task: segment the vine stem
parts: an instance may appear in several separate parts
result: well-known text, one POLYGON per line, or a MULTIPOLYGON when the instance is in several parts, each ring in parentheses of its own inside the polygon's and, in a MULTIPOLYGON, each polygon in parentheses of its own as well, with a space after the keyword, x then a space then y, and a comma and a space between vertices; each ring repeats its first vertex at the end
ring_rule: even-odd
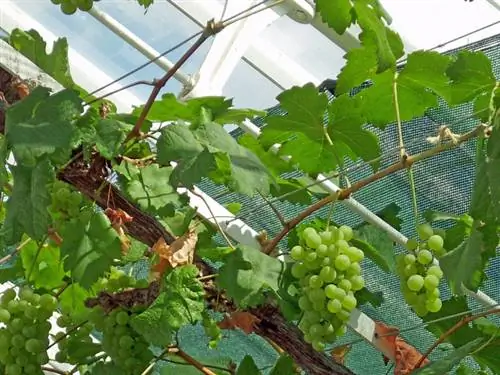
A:
POLYGON ((403 135, 401 118, 398 97, 398 87, 397 89, 398 84, 397 80, 398 76, 398 74, 396 71, 395 73, 392 86, 393 92, 393 97, 397 123, 398 135, 400 155, 401 159, 405 158, 406 154, 404 143, 403 135))
POLYGON ((174 348, 170 348, 168 352, 177 356, 181 358, 191 365, 197 369, 202 373, 206 375, 217 375, 201 363, 186 353, 181 349, 177 347, 172 347, 174 348))
POLYGON ((425 359, 430 355, 435 348, 439 345, 447 338, 457 331, 459 329, 472 321, 489 315, 500 314, 500 308, 494 308, 484 312, 469 316, 465 317, 459 321, 453 326, 440 336, 438 340, 425 352, 417 363, 414 367, 414 369, 419 368, 422 364, 425 359))
POLYGON ((5 263, 11 259, 14 256, 25 246, 33 239, 29 238, 28 238, 15 248, 16 249, 9 254, 0 259, 0 265, 5 263))
POLYGON ((311 214, 332 202, 349 198, 353 193, 370 184, 396 172, 410 167, 415 163, 436 155, 444 151, 452 149, 463 143, 479 136, 483 135, 488 127, 484 124, 480 124, 469 132, 458 137, 455 142, 442 143, 430 149, 414 155, 405 157, 404 159, 390 166, 354 183, 346 189, 342 189, 320 200, 307 208, 294 218, 287 222, 287 225, 271 240, 263 252, 269 255, 282 239, 297 225, 311 214))
POLYGON ((140 135, 140 130, 154 102, 161 90, 169 80, 182 66, 201 46, 209 37, 221 31, 225 26, 221 23, 215 23, 213 20, 208 22, 203 32, 196 41, 166 73, 164 76, 155 83, 150 95, 142 110, 136 123, 130 133, 126 136, 125 142, 126 142, 140 135))

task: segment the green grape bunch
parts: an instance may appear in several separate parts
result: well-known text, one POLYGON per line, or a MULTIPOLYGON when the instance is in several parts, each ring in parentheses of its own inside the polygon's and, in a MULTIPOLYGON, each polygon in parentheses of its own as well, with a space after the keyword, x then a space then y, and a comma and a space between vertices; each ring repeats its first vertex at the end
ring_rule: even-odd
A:
POLYGON ((421 241, 420 243, 414 240, 409 240, 406 246, 410 252, 406 254, 399 254, 396 258, 397 272, 400 276, 401 282, 401 289, 406 302, 410 305, 417 315, 422 317, 426 315, 430 312, 437 312, 441 310, 442 304, 440 297, 439 285, 443 277, 443 272, 439 265, 435 265, 435 260, 445 253, 443 235, 437 234, 429 224, 422 224, 418 226, 417 231, 421 241))
POLYGON ((361 273, 360 261, 364 259, 364 252, 355 246, 351 246, 349 242, 353 237, 353 231, 351 227, 343 225, 339 227, 331 226, 326 230, 318 233, 313 227, 306 227, 300 235, 300 244, 293 247, 289 253, 294 263, 291 269, 292 276, 298 280, 298 304, 303 314, 298 327, 304 334, 304 340, 312 345, 315 350, 322 351, 327 343, 331 343, 346 332, 346 324, 352 311, 357 305, 356 292, 364 288, 365 283, 361 273))
POLYGON ((48 294, 38 295, 31 288, 25 287, 17 294, 13 289, 9 289, 4 292, 0 300, 0 321, 6 326, 0 329, 0 365, 4 367, 6 375, 43 375, 41 367, 50 361, 47 352, 49 344, 49 334, 51 327, 49 320, 58 306, 56 298, 48 294))
POLYGON ((56 220, 62 222, 81 216, 81 208, 83 201, 83 197, 80 192, 72 190, 69 184, 59 180, 56 180, 51 187, 51 204, 50 208, 56 220))
POLYGON ((92 9, 94 3, 100 0, 51 0, 52 3, 56 5, 60 5, 60 8, 63 13, 69 15, 75 14, 77 10, 84 11, 88 11, 92 9))

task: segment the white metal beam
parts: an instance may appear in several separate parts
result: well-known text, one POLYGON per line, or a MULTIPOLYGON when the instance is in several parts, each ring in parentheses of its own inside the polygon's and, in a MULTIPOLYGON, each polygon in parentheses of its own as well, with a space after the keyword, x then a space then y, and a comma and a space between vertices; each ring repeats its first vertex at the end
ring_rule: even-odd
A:
MULTIPOLYGON (((165 57, 157 57, 161 54, 122 24, 103 11, 99 10, 98 6, 95 4, 88 13, 110 30, 137 50, 150 60, 154 60, 154 63, 163 69, 167 71, 175 65, 165 57)), ((190 77, 184 73, 179 69, 174 73, 173 77, 185 85, 189 85, 191 81, 190 77)))
MULTIPOLYGON (((16 1, 10 0, 1 0, 0 13, 0 27, 9 33, 16 28, 23 30, 36 29, 49 45, 59 38, 57 37, 40 23, 25 12, 19 7, 15 5, 16 1)), ((70 46, 69 49, 69 58, 71 70, 73 77, 77 83, 88 90, 94 90, 109 82, 113 82, 113 79, 80 54, 70 46)), ((108 98, 115 103, 120 111, 127 112, 131 111, 133 107, 142 104, 141 100, 126 90, 112 95, 108 98)), ((113 84, 108 89, 112 91, 122 88, 121 84, 113 84)))
MULTIPOLYGON (((253 35, 253 41, 246 50, 242 58, 246 62, 258 71, 265 77, 282 89, 286 89, 296 85, 302 85, 308 82, 312 82, 318 85, 325 77, 319 78, 310 73, 306 69, 277 48, 269 41, 258 35, 253 35)), ((207 20, 214 18, 218 19, 222 13, 223 7, 219 2, 212 1, 206 1, 200 2, 194 1, 168 0, 171 4, 186 16, 201 27, 204 26, 207 20)), ((260 17, 260 13, 254 17, 260 17)))

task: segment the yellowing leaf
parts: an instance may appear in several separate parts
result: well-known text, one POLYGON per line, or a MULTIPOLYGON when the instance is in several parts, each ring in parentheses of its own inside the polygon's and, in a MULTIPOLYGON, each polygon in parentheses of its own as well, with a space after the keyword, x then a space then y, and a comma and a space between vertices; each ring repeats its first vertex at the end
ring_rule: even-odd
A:
POLYGON ((224 317, 224 319, 217 325, 222 329, 230 329, 230 330, 234 329, 239 328, 247 334, 254 333, 254 324, 260 322, 260 319, 254 315, 248 312, 242 311, 238 312, 238 311, 224 317))

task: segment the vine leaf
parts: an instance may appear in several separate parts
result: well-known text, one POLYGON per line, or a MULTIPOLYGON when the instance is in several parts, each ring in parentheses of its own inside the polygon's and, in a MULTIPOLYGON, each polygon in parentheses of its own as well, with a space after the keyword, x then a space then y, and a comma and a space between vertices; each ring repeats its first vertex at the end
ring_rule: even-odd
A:
POLYGON ((352 10, 353 8, 350 0, 337 0, 333 1, 329 0, 316 0, 316 12, 320 14, 322 19, 326 24, 332 28, 340 35, 344 33, 348 27, 352 24, 353 20, 353 14, 352 10))
POLYGON ((0 186, 5 186, 6 184, 9 180, 9 174, 7 168, 6 169, 8 154, 9 152, 6 138, 4 136, 0 136, 0 186))
POLYGON ((386 272, 394 272, 395 268, 394 250, 394 246, 393 242, 386 233, 371 225, 367 224, 356 229, 355 236, 351 241, 353 245, 361 249, 365 254, 369 258, 383 270, 386 272))
POLYGON ((45 246, 38 252, 39 248, 35 241, 29 241, 31 242, 24 246, 20 254, 26 278, 30 275, 30 282, 33 282, 35 287, 50 290, 60 286, 65 274, 61 260, 59 247, 45 246))
POLYGON ((413 374, 420 375, 439 375, 444 374, 452 370, 461 360, 475 351, 485 344, 486 339, 481 338, 477 338, 477 339, 470 341, 454 351, 450 354, 444 358, 436 361, 422 368, 415 370, 413 374))
POLYGON ((61 255, 64 260, 64 265, 65 269, 70 271, 73 278, 83 287, 89 289, 96 280, 108 271, 114 259, 121 259, 121 243, 120 238, 116 231, 113 229, 109 220, 103 213, 97 212, 93 213, 87 212, 91 215, 81 215, 79 219, 73 222, 68 222, 62 233, 63 241, 61 248, 61 255))
POLYGON ((39 33, 35 30, 24 31, 19 29, 13 29, 9 36, 9 42, 14 48, 20 52, 45 72, 51 76, 63 86, 67 88, 75 85, 71 76, 69 68, 68 49, 68 43, 66 38, 60 38, 55 41, 52 47, 52 52, 46 53, 47 45, 39 33))
MULTIPOLYGON (((347 95, 342 95, 331 102, 328 109, 329 115, 328 133, 329 133, 336 150, 347 150, 345 154, 351 157, 354 161, 359 157, 366 161, 372 160, 376 158, 380 155, 380 149, 377 138, 373 132, 362 129, 365 120, 361 113, 357 100, 347 95)), ((343 160, 343 154, 337 155, 339 162, 343 160)), ((377 164, 373 164, 376 170, 377 164)))
POLYGON ((153 252, 159 256, 160 262, 153 267, 154 272, 158 272, 161 276, 169 268, 173 268, 188 264, 193 264, 194 252, 198 238, 197 232, 195 230, 191 230, 175 240, 174 242, 169 245, 166 243, 163 237, 159 238, 152 248, 153 252))
POLYGON ((276 362, 272 369, 270 373, 270 375, 289 375, 294 373, 295 372, 294 363, 291 357, 287 355, 281 355, 276 362))
MULTIPOLYGON (((432 322, 426 325, 426 329, 432 333, 438 338, 460 321, 464 316, 460 314, 469 309, 465 296, 460 297, 453 297, 443 302, 442 309, 436 313, 430 313, 423 318, 426 322, 432 322), (457 316, 454 318, 449 318, 453 316, 457 316), (445 317, 448 319, 439 319, 445 317)), ((465 325, 451 335, 447 337, 446 341, 450 342, 456 349, 468 343, 472 340, 481 338, 490 339, 498 334, 498 328, 496 325, 493 334, 487 332, 483 332, 478 325, 477 319, 472 326, 465 325)), ((500 372, 500 363, 497 353, 499 344, 498 340, 492 340, 490 344, 472 355, 477 362, 490 368, 495 373, 500 372)), ((486 325, 482 323, 483 328, 486 325)))
POLYGON ((140 168, 128 163, 124 163, 115 169, 125 178, 123 182, 124 189, 128 196, 138 204, 140 208, 153 214, 161 214, 161 216, 172 216, 175 212, 175 208, 186 204, 186 197, 179 195, 174 187, 164 181, 171 177, 173 168, 169 167, 160 168, 157 164, 153 164, 140 168))
POLYGON ((464 50, 459 52, 455 61, 449 67, 446 72, 451 80, 451 92, 448 100, 450 104, 458 104, 470 101, 475 98, 484 93, 491 93, 495 86, 496 82, 495 76, 493 72, 491 62, 484 53, 477 51, 472 52, 464 50))
POLYGON ((250 355, 246 355, 243 359, 238 367, 236 374, 237 375, 260 375, 262 374, 260 370, 258 368, 253 359, 250 355))
POLYGON ((407 121, 425 114, 426 110, 439 105, 436 94, 445 95, 450 91, 447 85, 448 80, 445 74, 449 61, 447 57, 428 51, 419 51, 409 55, 407 64, 396 77, 394 70, 388 70, 373 77, 373 85, 358 94, 362 103, 363 113, 366 117, 368 122, 384 129, 386 125, 397 121, 394 101, 395 101, 393 88, 395 81, 397 86, 397 99, 399 106, 401 121, 407 121), (434 91, 432 93, 428 88, 434 91))
POLYGON ((376 46, 377 47, 378 67, 378 71, 382 72, 394 66, 396 62, 396 57, 393 51, 387 35, 387 28, 377 14, 374 8, 372 8, 366 1, 357 1, 354 5, 354 9, 356 13, 358 23, 363 30, 363 33, 367 34, 371 34, 371 38, 376 46))
POLYGON ((217 279, 220 287, 226 290, 229 297, 233 298, 240 307, 247 307, 256 306, 264 301, 263 289, 269 288, 278 294, 282 272, 284 272, 284 266, 282 262, 275 258, 269 256, 256 249, 244 246, 239 246, 236 250, 228 254, 224 260, 224 264, 219 271, 219 275, 217 279))
POLYGON ((100 154, 107 159, 112 159, 120 153, 121 146, 125 140, 128 133, 132 128, 134 126, 112 119, 100 119, 95 126, 96 129, 94 142, 100 154))
POLYGON ((372 78, 377 73, 378 65, 376 50, 376 48, 369 46, 364 46, 348 51, 344 57, 346 59, 346 63, 342 69, 338 76, 336 91, 337 94, 341 94, 346 93, 353 88, 359 85, 368 79, 372 78))
MULTIPOLYGON (((153 122, 162 122, 183 120, 195 124, 200 123, 200 117, 204 116, 203 111, 209 111, 211 120, 220 124, 237 124, 248 118, 265 115, 265 112, 251 109, 232 109, 233 104, 231 99, 227 99, 223 97, 212 96, 189 99, 185 101, 178 100, 174 94, 166 93, 161 99, 154 102, 146 118, 153 122)), ((134 109, 133 114, 137 116, 142 112, 143 106, 134 109)))
POLYGON ((62 312, 70 316, 75 321, 81 321, 85 320, 88 316, 88 310, 83 302, 92 295, 90 291, 85 289, 77 283, 72 283, 60 294, 59 299, 60 307, 62 312))
POLYGON ((366 288, 364 288, 356 292, 355 296, 360 306, 366 303, 370 303, 372 306, 376 308, 381 306, 384 301, 383 294, 381 291, 376 292, 372 292, 366 288))
POLYGON ((75 130, 72 120, 83 111, 81 101, 75 91, 67 89, 51 95, 49 89, 42 87, 36 87, 29 96, 8 108, 6 119, 6 135, 8 142, 12 145, 15 158, 18 163, 34 165, 37 159, 46 154, 52 154, 58 151, 65 151, 69 153, 72 147, 72 140, 75 130))
POLYGON ((192 265, 187 265, 174 269, 165 276, 164 281, 165 288, 149 308, 131 320, 132 327, 153 345, 161 346, 165 346, 171 343, 173 333, 186 324, 193 324, 197 321, 202 319, 202 313, 205 307, 203 286, 196 278, 198 275, 198 269, 192 265))
POLYGON ((11 166, 13 176, 14 184, 12 193, 7 202, 7 212, 2 230, 5 240, 8 245, 17 243, 21 238, 22 234, 25 233, 32 238, 36 240, 41 240, 46 236, 50 222, 50 215, 47 208, 51 203, 51 196, 48 189, 48 185, 55 179, 53 168, 47 158, 45 158, 33 167, 26 167, 21 165, 11 166))
POLYGON ((173 161, 178 163, 170 179, 173 186, 180 184, 190 188, 204 177, 209 177, 220 183, 224 183, 236 192, 252 196, 259 190, 263 195, 269 193, 270 174, 258 157, 242 146, 218 124, 211 122, 207 122, 199 125, 196 129, 192 130, 184 125, 176 124, 165 127, 157 143, 158 151, 158 163, 168 165, 173 161))

